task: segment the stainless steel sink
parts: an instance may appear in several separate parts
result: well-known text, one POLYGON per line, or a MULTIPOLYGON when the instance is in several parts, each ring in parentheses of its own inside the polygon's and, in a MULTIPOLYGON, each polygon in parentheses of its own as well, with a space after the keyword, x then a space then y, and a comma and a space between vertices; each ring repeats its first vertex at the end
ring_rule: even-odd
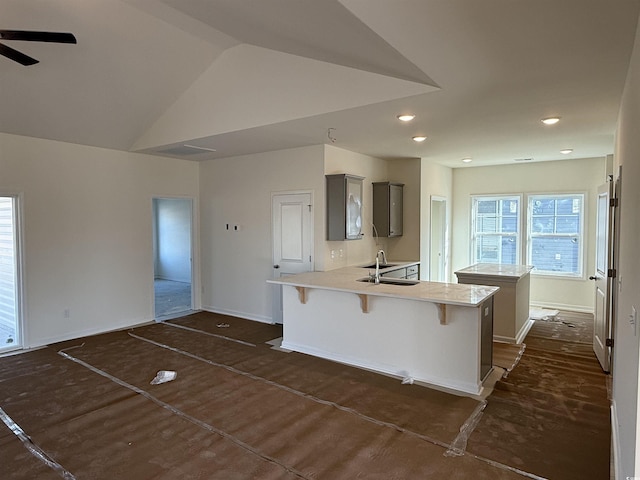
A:
MULTIPOLYGON (((380 264, 379 267, 381 269, 397 266, 397 264, 380 264)), ((360 268, 376 268, 376 264, 374 263, 370 265, 363 266, 360 268)))
MULTIPOLYGON (((417 280, 412 280, 395 278, 383 277, 379 277, 379 283, 382 284, 392 285, 407 286, 417 285, 421 281, 417 280)), ((357 281, 362 282, 371 283, 375 283, 374 279, 370 277, 365 277, 357 280, 357 281)))

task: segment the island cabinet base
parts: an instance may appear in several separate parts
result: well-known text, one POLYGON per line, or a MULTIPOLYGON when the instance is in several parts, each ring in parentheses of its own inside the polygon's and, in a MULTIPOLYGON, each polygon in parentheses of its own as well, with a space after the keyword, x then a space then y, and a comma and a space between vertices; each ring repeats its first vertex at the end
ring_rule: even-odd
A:
POLYGON ((492 342, 492 296, 477 306, 446 305, 447 321, 444 325, 439 320, 439 304, 422 301, 373 295, 369 296, 367 312, 363 312, 360 299, 354 293, 310 288, 306 295, 306 303, 301 302, 294 286, 283 285, 284 320, 283 325, 283 348, 403 378, 407 378, 468 394, 479 394, 483 390, 482 381, 491 370, 492 342))

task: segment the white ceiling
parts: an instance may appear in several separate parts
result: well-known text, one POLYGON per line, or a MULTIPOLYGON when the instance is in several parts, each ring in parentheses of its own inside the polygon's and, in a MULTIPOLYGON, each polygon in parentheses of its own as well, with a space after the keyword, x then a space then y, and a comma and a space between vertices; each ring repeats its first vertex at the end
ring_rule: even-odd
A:
POLYGON ((36 66, 24 67, 0 56, 0 132, 109 148, 170 155, 167 151, 183 152, 176 157, 202 160, 323 143, 382 158, 420 157, 458 168, 463 157, 473 157, 473 165, 505 164, 524 157, 540 161, 601 156, 612 153, 618 109, 639 16, 640 0, 297 0, 2 0, 2 29, 70 31, 79 39, 77 45, 12 42, 4 43, 40 60, 36 66), (411 124, 400 124, 395 116, 408 111, 418 115, 411 124), (563 118, 557 126, 542 126, 540 118, 554 115, 563 118), (188 144, 213 149, 190 155, 188 144), (429 136, 421 145, 410 140, 417 133, 429 136), (558 153, 563 147, 575 149, 568 157, 558 153))

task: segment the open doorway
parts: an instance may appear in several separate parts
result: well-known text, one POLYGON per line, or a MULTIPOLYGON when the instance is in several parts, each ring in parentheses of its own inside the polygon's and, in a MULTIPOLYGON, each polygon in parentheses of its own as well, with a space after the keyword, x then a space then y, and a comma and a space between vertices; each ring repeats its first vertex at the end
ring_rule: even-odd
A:
POLYGON ((447 282, 447 259, 448 255, 447 240, 447 233, 446 198, 435 196, 431 196, 430 244, 429 257, 429 280, 435 282, 447 282))
POLYGON ((154 304, 155 320, 163 320, 179 316, 192 311, 193 307, 192 268, 192 221, 193 203, 191 199, 173 198, 153 198, 154 270, 154 304))
POLYGON ((22 348, 23 342, 22 338, 20 272, 20 266, 18 196, 0 196, 0 353, 22 348))

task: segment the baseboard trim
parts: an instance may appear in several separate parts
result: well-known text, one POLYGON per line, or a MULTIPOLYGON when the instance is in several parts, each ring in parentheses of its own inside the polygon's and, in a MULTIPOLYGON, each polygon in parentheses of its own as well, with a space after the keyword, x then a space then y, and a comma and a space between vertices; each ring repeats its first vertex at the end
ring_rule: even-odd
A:
MULTIPOLYGON (((389 368, 389 366, 364 362, 360 360, 320 349, 297 343, 287 342, 284 337, 280 348, 310 355, 321 358, 379 373, 401 380, 404 378, 400 373, 389 368)), ((481 395, 484 388, 481 382, 477 384, 466 382, 451 382, 448 378, 434 377, 429 378, 413 376, 412 380, 416 383, 442 390, 448 391, 458 395, 481 395)))
POLYGON ((549 303, 531 302, 530 305, 532 307, 544 308, 549 309, 555 309, 563 311, 567 311, 579 313, 586 313, 593 314, 594 312, 593 307, 584 306, 578 305, 562 304, 558 303, 549 303))
POLYGON ((48 337, 34 342, 30 342, 22 348, 26 349, 34 349, 61 342, 79 339, 85 337, 129 329, 156 323, 154 319, 146 320, 140 319, 132 322, 124 322, 119 325, 115 325, 107 328, 99 328, 87 329, 56 336, 48 337))
POLYGON ((619 441, 618 418, 616 404, 615 399, 611 403, 611 426, 612 430, 611 434, 612 438, 612 454, 614 466, 614 478, 617 479, 621 478, 620 473, 620 454, 619 441))
POLYGON ((535 322, 536 321, 532 319, 528 319, 523 325, 522 327, 516 336, 516 344, 518 344, 522 343, 526 336, 529 332, 535 322))
POLYGON ((260 315, 248 314, 250 313, 235 311, 236 310, 223 309, 210 306, 203 306, 202 310, 212 313, 231 316, 263 323, 273 324, 272 318, 260 315))

